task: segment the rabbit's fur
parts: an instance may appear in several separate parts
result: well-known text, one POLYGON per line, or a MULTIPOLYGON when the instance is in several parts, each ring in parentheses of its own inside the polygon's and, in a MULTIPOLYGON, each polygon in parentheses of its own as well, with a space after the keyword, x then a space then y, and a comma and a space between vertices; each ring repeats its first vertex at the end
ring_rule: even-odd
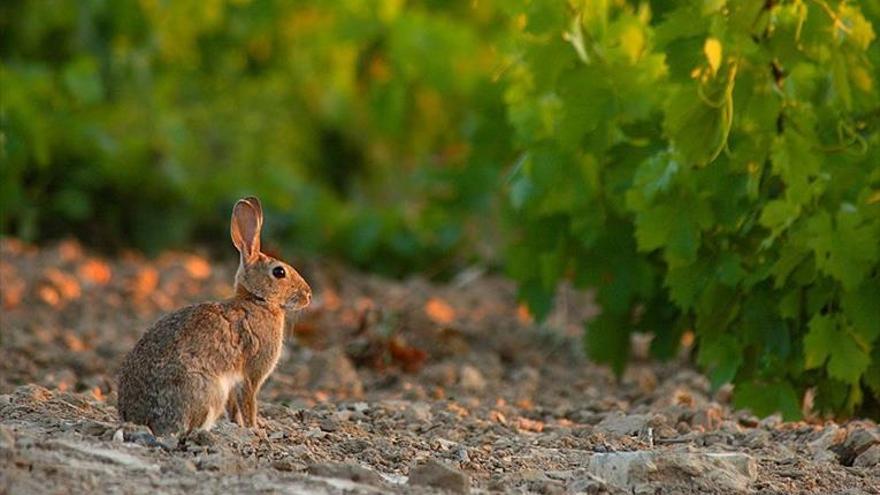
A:
POLYGON ((255 197, 238 200, 233 210, 231 229, 233 242, 240 253, 240 264, 235 277, 235 294, 231 299, 188 306, 160 318, 142 337, 125 359, 119 373, 118 408, 120 420, 147 425, 157 436, 210 428, 224 411, 240 425, 252 427, 257 425, 257 394, 279 359, 283 343, 285 309, 303 309, 310 303, 311 288, 292 267, 260 252, 260 233, 263 219, 261 205, 255 197))

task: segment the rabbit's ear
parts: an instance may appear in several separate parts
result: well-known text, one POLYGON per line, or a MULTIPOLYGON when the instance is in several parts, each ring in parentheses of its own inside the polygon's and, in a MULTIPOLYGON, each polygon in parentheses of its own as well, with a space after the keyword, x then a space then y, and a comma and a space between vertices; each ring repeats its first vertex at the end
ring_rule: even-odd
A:
POLYGON ((242 262, 248 264, 256 260, 260 251, 260 235, 262 224, 262 210, 258 200, 255 198, 246 198, 238 201, 234 207, 231 222, 231 234, 233 243, 240 252, 242 262))
POLYGON ((261 229, 263 222, 263 212, 261 204, 258 198, 251 196, 250 197, 246 197, 241 200, 247 202, 256 210, 258 217, 259 225, 261 229))

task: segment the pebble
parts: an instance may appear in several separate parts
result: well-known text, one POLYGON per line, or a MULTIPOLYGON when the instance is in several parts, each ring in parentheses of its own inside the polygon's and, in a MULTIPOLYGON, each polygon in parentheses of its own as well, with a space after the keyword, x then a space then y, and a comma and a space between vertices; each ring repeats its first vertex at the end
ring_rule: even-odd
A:
POLYGON ((486 388, 486 381, 481 372, 476 367, 469 365, 463 365, 460 370, 459 377, 459 382, 462 387, 469 392, 478 393, 483 392, 486 388))
POLYGON ((308 374, 308 388, 312 390, 320 390, 335 394, 353 397, 361 397, 363 393, 363 384, 357 371, 352 362, 341 348, 334 347, 313 355, 307 364, 308 374))
POLYGON ((272 462, 272 467, 278 471, 289 472, 299 471, 307 468, 305 465, 288 459, 280 459, 272 462))
POLYGON ((637 414, 627 415, 621 412, 614 412, 609 414, 595 427, 597 431, 608 434, 623 436, 630 436, 637 435, 648 427, 652 418, 649 414, 637 414))
POLYGON ((739 453, 726 453, 635 451, 603 454, 593 454, 589 459, 587 469, 592 474, 619 488, 636 493, 654 493, 655 489, 667 489, 681 483, 696 492, 711 491, 744 493, 757 478, 757 463, 751 456, 739 453))
POLYGON ((853 466, 858 467, 871 467, 880 465, 880 444, 875 444, 856 457, 853 463, 853 466))
POLYGON ((319 428, 312 428, 307 431, 305 436, 308 438, 314 438, 319 439, 323 438, 327 436, 327 433, 323 431, 319 428))
POLYGON ((809 443, 808 447, 812 455, 814 461, 819 462, 836 462, 839 456, 832 451, 832 447, 840 443, 844 440, 845 431, 835 424, 829 424, 823 431, 818 438, 809 443))
POLYGON ((414 466, 410 470, 408 484, 415 486, 428 486, 446 490, 459 494, 465 494, 470 492, 470 482, 469 478, 465 473, 458 469, 443 463, 434 459, 429 459, 414 466))
POLYGON ((608 491, 607 483, 603 479, 586 472, 572 477, 568 482, 566 486, 566 491, 569 493, 587 494, 591 495, 609 492, 608 491))
POLYGON ((4 426, 0 426, 0 455, 5 455, 10 456, 14 448, 16 443, 15 438, 10 429, 4 426))
POLYGON ((381 476, 376 472, 357 464, 349 463, 323 463, 321 464, 312 464, 307 467, 307 472, 312 475, 328 478, 346 479, 352 481, 377 486, 382 486, 383 482, 381 476))
POLYGON ((843 442, 832 449, 838 456, 841 464, 845 466, 852 466, 856 458, 866 451, 871 447, 880 443, 880 433, 864 428, 859 428, 851 431, 843 442))
POLYGON ((321 430, 325 432, 336 432, 339 428, 339 423, 335 420, 331 418, 326 418, 321 421, 319 425, 321 430))

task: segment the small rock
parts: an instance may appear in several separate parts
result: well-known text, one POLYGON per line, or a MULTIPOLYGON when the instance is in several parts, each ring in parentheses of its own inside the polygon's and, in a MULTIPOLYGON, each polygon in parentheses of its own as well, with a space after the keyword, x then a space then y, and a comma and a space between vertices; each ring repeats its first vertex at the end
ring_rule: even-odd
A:
POLYGON ((573 493, 595 495, 607 492, 608 488, 606 482, 602 479, 587 472, 582 472, 577 475, 572 477, 568 482, 566 486, 566 493, 573 493))
POLYGON ((408 484, 412 485, 429 486, 451 491, 460 494, 465 494, 470 492, 470 481, 467 475, 459 469, 452 467, 433 459, 428 459, 410 469, 408 484))
POLYGON ((271 464, 273 468, 279 471, 288 472, 300 471, 307 468, 304 464, 295 462, 289 459, 280 459, 275 461, 271 464))
POLYGON ((188 440, 196 445, 201 446, 213 446, 216 444, 216 440, 215 436, 211 433, 207 431, 203 430, 197 430, 188 436, 188 440))
POLYGON ((382 477, 376 472, 356 464, 344 463, 327 463, 325 464, 312 464, 307 467, 307 472, 312 475, 328 478, 346 479, 352 481, 377 486, 382 486, 382 477))
POLYGON ((769 416, 759 421, 759 426, 766 429, 773 429, 777 427, 783 423, 783 419, 781 414, 777 413, 769 416))
POLYGON ((1 395, 0 396, 0 408, 11 404, 12 402, 12 398, 11 394, 3 394, 1 395))
POLYGON ((96 459, 106 463, 115 464, 123 467, 127 469, 135 470, 158 471, 159 466, 133 455, 123 452, 119 452, 115 450, 78 442, 57 440, 50 444, 55 447, 61 447, 96 459))
POLYGON ((697 411, 692 418, 691 423, 694 427, 700 426, 706 431, 711 431, 716 429, 720 425, 722 418, 722 413, 720 408, 712 406, 704 408, 697 411))
POLYGON ((812 454, 813 460, 817 462, 836 462, 839 456, 831 449, 836 445, 840 444, 845 438, 846 432, 835 424, 831 424, 826 427, 818 438, 807 445, 812 454))
POLYGON ((120 428, 115 431, 111 440, 115 443, 123 443, 124 441, 124 433, 123 428, 120 428))
POLYGON ((749 455, 738 453, 705 453, 636 451, 601 454, 594 454, 589 458, 588 470, 592 474, 619 488, 636 493, 653 493, 662 487, 664 491, 676 492, 675 487, 687 487, 688 491, 699 492, 745 492, 757 478, 757 462, 749 455))
POLYGON ((651 416, 646 414, 637 414, 627 415, 621 412, 614 412, 609 414, 595 427, 597 431, 609 434, 624 436, 629 436, 638 435, 648 427, 651 421, 651 416))
POLYGON ((841 464, 845 466, 852 466, 856 458, 866 451, 872 446, 880 443, 880 433, 864 428, 857 428, 850 432, 843 443, 832 449, 838 456, 841 464))
POLYGON ((370 447, 370 443, 368 441, 361 439, 349 439, 342 442, 340 446, 343 451, 347 453, 359 453, 365 450, 370 447))
POLYGON ((99 437, 103 435, 110 427, 108 425, 100 423, 93 421, 85 421, 80 424, 80 431, 86 435, 99 437))
POLYGON ((758 418, 752 415, 743 415, 738 418, 738 423, 742 426, 749 428, 754 428, 758 426, 760 422, 758 418))
MULTIPOLYGON (((761 449, 766 447, 772 440, 772 435, 768 431, 761 429, 753 429, 748 432, 743 439, 742 443, 752 449, 761 449)), ((815 454, 814 459, 818 461, 819 460, 815 454)), ((823 451, 827 453, 827 450, 823 451)))
POLYGON ((424 402, 412 402, 407 405, 403 412, 408 422, 420 423, 432 421, 433 417, 430 405, 424 402))
POLYGON ((336 395, 341 395, 360 398, 363 394, 363 385, 359 375, 352 362, 341 348, 334 347, 313 355, 307 364, 308 378, 307 385, 309 389, 324 391, 336 395))
POLYGON ((11 457, 13 451, 15 447, 15 439, 12 433, 8 428, 4 426, 0 426, 0 456, 11 457))
POLYGON ((470 457, 467 448, 462 445, 453 451, 454 458, 460 463, 465 464, 470 462, 470 457))
POLYGON ((459 383, 465 390, 476 393, 479 393, 484 391, 486 387, 486 381, 481 372, 476 367, 469 365, 463 365, 460 370, 459 377, 459 383))
POLYGON ((325 432, 336 432, 339 428, 339 423, 334 419, 330 418, 326 418, 321 420, 319 424, 320 429, 325 432))
POLYGON ((15 389, 14 393, 16 402, 22 402, 26 401, 31 402, 44 402, 50 400, 53 396, 52 392, 44 387, 34 384, 30 384, 22 386, 15 389))
POLYGON ((305 436, 308 438, 314 438, 319 439, 323 438, 327 436, 327 433, 323 431, 319 428, 311 428, 306 432, 305 436))
POLYGON ((856 457, 853 463, 853 466, 858 467, 871 467, 880 465, 880 444, 875 444, 856 457))

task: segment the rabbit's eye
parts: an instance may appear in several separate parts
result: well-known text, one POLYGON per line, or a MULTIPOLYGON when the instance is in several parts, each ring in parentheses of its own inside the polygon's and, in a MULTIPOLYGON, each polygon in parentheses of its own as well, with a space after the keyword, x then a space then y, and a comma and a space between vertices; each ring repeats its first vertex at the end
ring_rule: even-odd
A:
POLYGON ((280 279, 285 277, 286 276, 286 272, 283 266, 276 266, 272 271, 272 275, 276 278, 280 279))

